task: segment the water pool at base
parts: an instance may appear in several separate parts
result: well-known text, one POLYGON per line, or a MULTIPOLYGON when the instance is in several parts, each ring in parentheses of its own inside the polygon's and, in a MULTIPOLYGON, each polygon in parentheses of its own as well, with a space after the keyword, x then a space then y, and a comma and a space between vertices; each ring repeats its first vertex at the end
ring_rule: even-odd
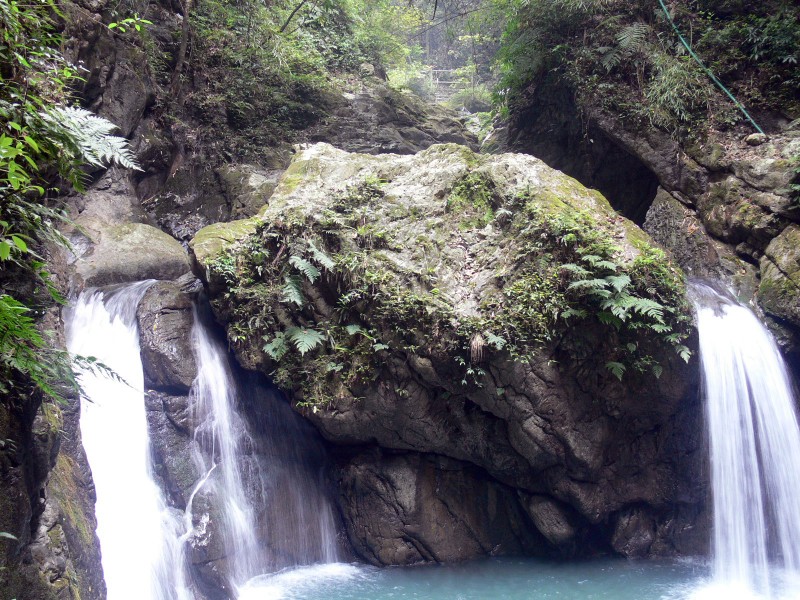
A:
POLYGON ((727 586, 711 584, 709 564, 690 560, 653 562, 649 561, 604 560, 564 563, 546 562, 527 559, 497 559, 444 567, 392 568, 379 569, 367 566, 338 563, 296 568, 254 578, 239 590, 239 600, 576 600, 763 600, 800 600, 800 586, 797 581, 785 582, 776 575, 772 593, 766 596, 727 586))

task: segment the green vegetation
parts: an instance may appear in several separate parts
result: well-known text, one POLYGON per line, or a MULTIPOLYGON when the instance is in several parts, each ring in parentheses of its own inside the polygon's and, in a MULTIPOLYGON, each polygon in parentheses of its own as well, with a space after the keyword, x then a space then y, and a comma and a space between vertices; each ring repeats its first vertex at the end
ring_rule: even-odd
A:
MULTIPOLYGON (((743 118, 731 101, 719 90, 681 44, 665 15, 653 3, 616 0, 541 0, 537 2, 515 2, 500 57, 502 74, 501 99, 512 104, 528 85, 546 73, 557 73, 571 82, 583 104, 604 107, 634 122, 650 123, 680 136, 708 123, 720 129, 738 122, 743 118)), ((772 109, 797 114, 800 109, 796 92, 800 83, 800 65, 797 50, 800 45, 800 7, 795 3, 779 0, 742 5, 721 0, 698 0, 672 5, 674 22, 706 65, 747 108, 772 109)))
POLYGON ((490 351, 513 360, 526 361, 545 350, 567 368, 580 368, 621 378, 624 372, 660 375, 662 368, 655 358, 671 348, 686 361, 690 352, 683 343, 691 326, 682 275, 661 252, 633 234, 636 258, 627 257, 602 219, 564 204, 557 191, 504 197, 488 173, 475 167, 456 180, 444 201, 444 221, 439 231, 431 229, 429 219, 439 218, 407 208, 400 216, 396 200, 385 196, 382 182, 372 177, 343 191, 312 217, 299 216, 259 226, 256 232, 216 257, 209 265, 210 280, 228 291, 215 304, 228 323, 229 338, 248 363, 268 369, 278 386, 296 392, 299 403, 316 408, 346 394, 358 397, 389 363, 389 357, 423 356, 439 364, 450 364, 465 386, 481 385, 484 359, 490 351), (491 229, 502 229, 507 262, 497 266, 496 287, 484 291, 475 316, 466 316, 440 283, 440 277, 461 272, 461 263, 443 266, 442 248, 469 245, 479 235, 491 235, 491 229), (427 230, 411 251, 420 259, 410 263, 393 239, 394 226, 427 230), (375 229, 382 228, 382 244, 366 244, 360 231, 369 217, 375 229), (425 269, 425 256, 431 255, 436 266, 425 269), (263 339, 263 346, 254 346, 254 339, 263 339))
MULTIPOLYGON (((115 125, 82 109, 70 106, 69 87, 77 77, 76 71, 59 52, 60 40, 52 20, 61 14, 53 0, 40 0, 24 3, 13 0, 0 0, 1 29, 0 62, 3 84, 0 88, 0 392, 10 398, 22 398, 35 389, 54 399, 62 398, 63 386, 78 390, 68 353, 54 349, 48 336, 39 331, 38 320, 51 304, 64 302, 46 268, 47 243, 67 244, 56 228, 66 218, 56 198, 70 187, 82 191, 87 178, 85 167, 116 163, 129 168, 137 168, 124 140, 111 135, 115 125)), ((86 367, 97 366, 94 359, 80 359, 86 367)))

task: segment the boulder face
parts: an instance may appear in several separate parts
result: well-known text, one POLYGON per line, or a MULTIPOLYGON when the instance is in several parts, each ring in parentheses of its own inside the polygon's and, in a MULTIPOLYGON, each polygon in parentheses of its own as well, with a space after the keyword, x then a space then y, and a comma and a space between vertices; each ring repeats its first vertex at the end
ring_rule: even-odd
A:
POLYGON ((482 555, 523 552, 562 556, 615 552, 632 557, 703 552, 707 523, 696 359, 687 362, 692 336, 681 275, 640 229, 614 212, 604 197, 527 155, 482 156, 456 145, 436 145, 414 156, 349 154, 320 143, 300 151, 257 218, 200 232, 193 243, 196 265, 212 291, 212 303, 243 366, 271 373, 277 384, 292 394, 296 406, 335 448, 341 492, 341 507, 351 542, 361 557, 378 565, 460 560, 482 555))
POLYGON ((625 116, 585 95, 578 107, 576 90, 557 73, 534 83, 526 92, 524 106, 518 106, 511 119, 491 136, 485 150, 527 152, 604 192, 615 208, 638 223, 663 247, 668 250, 689 276, 716 278, 733 288, 739 297, 752 302, 773 331, 796 373, 800 372, 800 314, 788 306, 797 306, 800 292, 791 273, 798 260, 786 245, 800 221, 800 204, 791 186, 797 183, 797 158, 800 154, 800 122, 764 116, 771 126, 768 136, 753 134, 749 127, 725 131, 707 130, 682 140, 652 125, 626 120, 625 116))

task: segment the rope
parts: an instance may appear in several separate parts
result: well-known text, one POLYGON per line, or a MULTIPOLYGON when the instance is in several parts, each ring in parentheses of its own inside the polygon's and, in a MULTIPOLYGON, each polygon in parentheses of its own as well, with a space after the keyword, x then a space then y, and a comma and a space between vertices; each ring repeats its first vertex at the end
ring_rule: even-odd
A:
POLYGON ((760 134, 766 135, 759 125, 754 120, 744 107, 718 79, 713 73, 702 61, 695 53, 683 36, 672 18, 663 0, 658 1, 674 31, 690 55, 718 87, 728 96, 760 134))

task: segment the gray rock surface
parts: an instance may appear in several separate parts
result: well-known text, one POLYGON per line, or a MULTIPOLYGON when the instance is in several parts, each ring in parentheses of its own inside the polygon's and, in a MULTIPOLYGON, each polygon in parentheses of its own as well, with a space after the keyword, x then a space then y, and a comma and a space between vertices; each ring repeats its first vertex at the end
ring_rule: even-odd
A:
MULTIPOLYGON (((522 155, 478 156, 456 145, 434 146, 414 156, 348 154, 321 143, 301 150, 259 216, 225 226, 225 237, 215 227, 200 231, 194 243, 198 272, 209 279, 217 315, 228 323, 230 340, 242 365, 278 373, 306 416, 332 445, 384 449, 376 455, 358 452, 337 462, 343 487, 342 508, 352 542, 362 557, 378 564, 465 559, 493 552, 526 550, 568 557, 610 549, 633 556, 703 551, 704 542, 686 532, 706 530, 705 495, 696 365, 687 365, 670 350, 650 348, 663 367, 660 380, 630 373, 621 384, 603 368, 610 335, 586 320, 573 329, 583 341, 562 351, 545 343, 516 360, 486 344, 465 358, 461 349, 471 341, 458 338, 456 326, 481 318, 488 305, 502 321, 502 302, 489 300, 522 278, 536 259, 527 249, 525 233, 543 216, 594 214, 593 227, 614 240, 616 261, 627 266, 650 247, 646 234, 615 214, 603 197, 531 157, 522 155), (263 344, 290 326, 325 329, 349 346, 328 320, 338 304, 337 294, 359 290, 358 322, 384 349, 339 356, 334 349, 297 356, 298 366, 268 357, 263 344), (451 467, 429 458, 430 454, 467 464, 480 489, 512 488, 521 500, 508 504, 503 529, 518 532, 518 545, 488 541, 496 533, 469 525, 482 508, 449 501, 451 491, 431 498, 429 478, 446 480, 451 467), (319 225, 340 257, 357 257, 355 270, 340 265, 302 289, 307 301, 299 308, 286 301, 281 285, 273 283, 270 263, 280 275, 281 234, 324 243, 313 236, 319 225), (468 175, 492 182, 492 218, 481 222, 469 206, 449 211, 454 185, 468 175), (622 523, 615 535, 608 525, 645 508, 645 535, 622 523), (369 220, 356 222, 373 236, 336 224, 364 206, 368 202, 369 220), (456 541, 468 530, 472 542, 436 545, 435 526, 446 524, 456 541), (345 375, 352 364, 373 360, 363 367, 365 376, 345 375), (364 181, 381 181, 371 192, 355 192, 364 181), (369 277, 371 288, 359 288, 361 276, 369 277), (441 517, 442 502, 450 508, 450 518, 441 517), (235 281, 228 264, 239 265, 235 281), (339 369, 326 376, 324 364, 339 369), (389 302, 389 312, 381 312, 381 301, 389 302), (426 524, 409 534, 411 523, 426 524)), ((288 251, 300 253, 303 247, 297 243, 288 251)), ((548 239, 543 224, 538 239, 548 239)))
POLYGON ((146 385, 151 389, 168 392, 187 394, 197 374, 197 368, 193 351, 191 333, 194 322, 192 297, 186 293, 179 283, 162 281, 156 283, 147 290, 137 310, 142 356, 146 385))

